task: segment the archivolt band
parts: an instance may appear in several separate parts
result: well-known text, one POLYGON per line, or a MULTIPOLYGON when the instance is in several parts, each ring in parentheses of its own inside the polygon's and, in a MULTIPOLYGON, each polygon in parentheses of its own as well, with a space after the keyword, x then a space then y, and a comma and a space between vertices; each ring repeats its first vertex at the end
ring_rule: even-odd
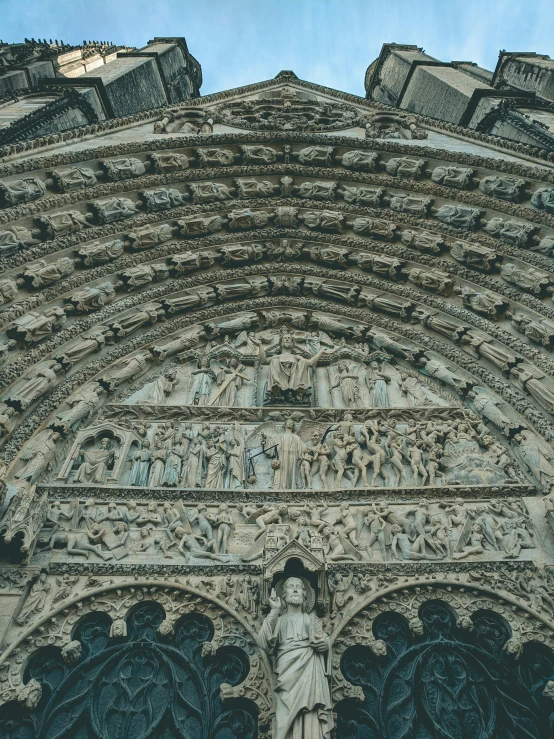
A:
POLYGON ((82 141, 49 144, 33 153, 12 151, 0 164, 1 331, 0 447, 4 504, 1 522, 0 609, 3 639, 0 663, 0 735, 12 739, 251 739, 546 738, 554 731, 553 539, 554 285, 554 177, 548 164, 457 131, 453 135, 418 116, 372 121, 380 134, 391 124, 398 137, 364 137, 376 105, 288 77, 186 103, 141 121, 122 119, 114 131, 87 128, 82 141))

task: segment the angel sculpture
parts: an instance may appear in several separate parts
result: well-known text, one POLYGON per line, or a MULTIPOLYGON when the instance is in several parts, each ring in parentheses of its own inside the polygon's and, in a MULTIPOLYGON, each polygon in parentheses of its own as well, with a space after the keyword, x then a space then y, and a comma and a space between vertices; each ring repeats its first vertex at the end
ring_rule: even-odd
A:
POLYGON ((294 421, 291 419, 287 419, 283 433, 277 437, 277 448, 279 456, 279 465, 274 467, 274 472, 273 487, 280 489, 296 489, 299 487, 298 482, 298 464, 302 456, 304 449, 304 444, 298 435, 294 432, 294 421))
POLYGON ((259 352, 259 340, 264 344, 271 345, 276 343, 276 336, 274 331, 270 329, 262 332, 257 332, 244 330, 240 332, 233 343, 233 346, 239 350, 243 356, 252 357, 258 356, 259 352))
POLYGON ((240 392, 244 382, 249 382, 250 378, 244 374, 245 366, 240 363, 236 357, 231 357, 228 361, 226 366, 220 368, 215 374, 215 379, 218 389, 209 401, 207 405, 226 406, 231 407, 241 404, 237 402, 240 398, 240 392))
POLYGON ((345 607, 348 602, 354 599, 354 595, 351 593, 346 594, 353 580, 354 573, 350 572, 347 576, 337 572, 332 575, 329 580, 329 588, 332 594, 331 609, 332 613, 335 614, 343 608, 345 607))
POLYGON ((208 405, 213 383, 215 380, 215 373, 210 367, 210 359, 206 356, 202 356, 199 361, 198 369, 191 371, 191 381, 189 393, 189 403, 194 405, 203 406, 208 405))
POLYGON ((358 384, 359 373, 355 366, 346 361, 337 363, 336 370, 338 376, 335 383, 331 385, 331 389, 340 388, 340 393, 344 407, 351 408, 359 407, 360 403, 360 394, 358 384))

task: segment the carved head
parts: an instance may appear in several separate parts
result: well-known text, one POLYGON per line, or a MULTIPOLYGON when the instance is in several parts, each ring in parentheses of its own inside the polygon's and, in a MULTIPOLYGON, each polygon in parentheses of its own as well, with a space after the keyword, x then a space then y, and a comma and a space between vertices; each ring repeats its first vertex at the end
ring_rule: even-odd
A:
POLYGON ((383 640, 377 639, 371 643, 371 648, 375 656, 386 656, 387 652, 387 648, 386 644, 383 640))
POLYGON ((424 632, 423 626, 423 622, 417 617, 415 617, 409 620, 409 627, 413 634, 417 636, 422 636, 424 632))
POLYGON ((516 637, 512 637, 505 643, 504 648, 507 654, 514 656, 518 660, 523 651, 523 644, 521 640, 516 637))
POLYGON ((294 431, 294 423, 293 419, 290 418, 286 420, 285 425, 285 429, 290 431, 294 431))
POLYGON ((285 582, 283 589, 283 599, 287 605, 304 605, 305 597, 305 590, 303 582, 299 578, 289 577, 285 582))
POLYGON ((169 619, 164 619, 160 624, 158 628, 158 632, 160 636, 167 637, 172 637, 174 633, 173 622, 169 619))
POLYGON ((110 637, 115 638, 121 638, 127 636, 127 626, 126 622, 122 619, 116 619, 111 626, 110 633, 110 637))
POLYGON ((281 335, 280 343, 281 349, 292 350, 294 347, 294 339, 291 333, 286 332, 281 335))
POLYGON ((24 687, 19 690, 18 701, 24 706, 32 710, 37 707, 42 695, 42 686, 37 680, 31 679, 24 687))
POLYGON ((61 653, 63 660, 69 665, 76 663, 80 659, 82 652, 82 645, 78 640, 73 640, 68 643, 62 648, 61 653))

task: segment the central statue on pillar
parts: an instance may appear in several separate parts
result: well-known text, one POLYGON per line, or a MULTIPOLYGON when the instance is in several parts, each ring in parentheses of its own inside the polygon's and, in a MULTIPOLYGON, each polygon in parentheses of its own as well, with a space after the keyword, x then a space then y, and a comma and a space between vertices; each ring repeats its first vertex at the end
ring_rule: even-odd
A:
POLYGON ((306 613, 307 592, 301 578, 289 577, 283 587, 284 613, 281 600, 273 589, 269 602, 271 609, 263 623, 258 636, 259 646, 274 657, 276 709, 276 724, 275 739, 329 739, 334 725, 328 679, 330 659, 328 636, 323 633, 321 620, 313 614, 306 613))

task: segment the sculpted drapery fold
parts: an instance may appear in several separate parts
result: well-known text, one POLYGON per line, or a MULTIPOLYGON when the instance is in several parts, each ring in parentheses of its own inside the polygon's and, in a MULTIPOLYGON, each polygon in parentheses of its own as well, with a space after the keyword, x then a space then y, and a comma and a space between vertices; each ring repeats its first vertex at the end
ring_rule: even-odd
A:
MULTIPOLYGON (((309 83, 283 71, 276 79, 107 123, 71 132, 77 142, 35 140, 36 151, 0 150, 0 311, 0 485, 4 502, 0 522, 0 612, 6 625, 0 646, 0 734, 14 739, 78 735, 88 739, 178 739, 329 739, 520 736, 542 739, 552 733, 554 585, 554 306, 553 166, 546 160, 469 131, 309 83)), ((384 81, 392 61, 379 66, 384 81)))

